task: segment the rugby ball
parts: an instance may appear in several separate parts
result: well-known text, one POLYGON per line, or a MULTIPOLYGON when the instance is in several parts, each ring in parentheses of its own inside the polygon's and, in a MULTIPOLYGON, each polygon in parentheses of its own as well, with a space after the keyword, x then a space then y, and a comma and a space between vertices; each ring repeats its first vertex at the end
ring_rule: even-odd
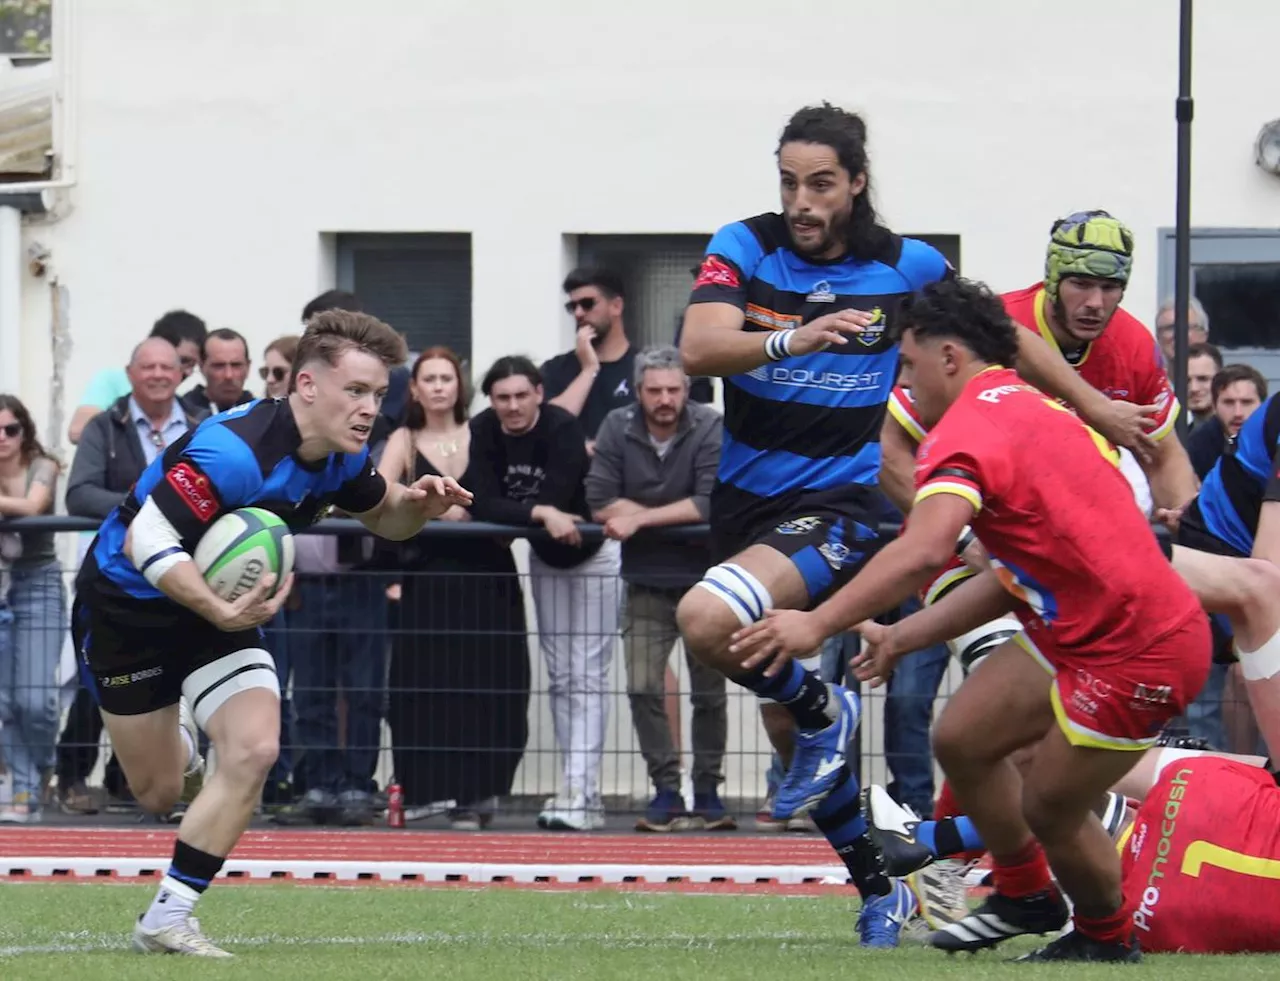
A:
POLYGON ((198 542, 193 557, 197 567, 215 593, 225 600, 233 601, 255 586, 259 579, 268 573, 276 573, 277 581, 272 594, 292 571, 294 560, 294 541, 286 523, 277 515, 263 508, 247 507, 232 511, 218 518, 198 542))

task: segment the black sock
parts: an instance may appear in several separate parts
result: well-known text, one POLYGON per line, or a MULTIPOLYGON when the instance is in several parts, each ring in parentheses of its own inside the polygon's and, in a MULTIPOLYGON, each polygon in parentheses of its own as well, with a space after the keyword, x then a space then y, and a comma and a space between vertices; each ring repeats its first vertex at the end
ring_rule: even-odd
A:
POLYGON ((196 848, 178 838, 175 843, 172 863, 168 872, 169 876, 184 884, 198 893, 205 891, 221 869, 225 861, 223 857, 216 856, 196 848))
POLYGON ((944 857, 958 854, 966 850, 954 818, 944 818, 935 822, 934 837, 934 851, 937 856, 944 857))
POLYGON ((772 678, 765 677, 764 672, 767 665, 760 665, 733 678, 735 682, 762 696, 785 706, 801 729, 812 730, 824 729, 833 722, 827 711, 830 700, 829 687, 813 672, 807 671, 792 659, 772 678))
POLYGON ((892 885, 885 872, 882 855, 869 836, 861 805, 857 782, 846 766, 833 789, 812 813, 814 823, 824 834, 848 869, 851 878, 863 899, 890 894, 892 885))

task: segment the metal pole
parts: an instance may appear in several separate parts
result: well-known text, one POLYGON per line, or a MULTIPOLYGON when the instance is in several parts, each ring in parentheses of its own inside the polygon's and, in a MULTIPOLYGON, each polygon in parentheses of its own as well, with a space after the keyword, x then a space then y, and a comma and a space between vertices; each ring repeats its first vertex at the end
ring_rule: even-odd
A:
POLYGON ((1187 382, 1188 316, 1191 291, 1190 248, 1190 199, 1191 127, 1193 116, 1193 101, 1191 96, 1193 0, 1180 0, 1179 59, 1179 88, 1175 114, 1177 125, 1177 152, 1175 255, 1175 329, 1174 388, 1181 409, 1176 420, 1178 438, 1184 439, 1187 431, 1187 382))
POLYGON ((23 267, 21 224, 22 212, 11 204, 0 205, 0 391, 19 395, 22 356, 21 333, 21 318, 22 310, 21 291, 23 267))

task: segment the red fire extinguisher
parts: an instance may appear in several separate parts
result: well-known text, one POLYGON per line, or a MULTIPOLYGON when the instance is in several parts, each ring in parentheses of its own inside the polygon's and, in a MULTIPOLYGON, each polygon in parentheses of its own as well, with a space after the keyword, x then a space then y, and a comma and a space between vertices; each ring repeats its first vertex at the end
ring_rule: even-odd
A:
POLYGON ((387 789, 388 804, 387 809, 387 825, 391 828, 405 828, 405 822, 404 801, 402 788, 398 782, 392 782, 387 789))

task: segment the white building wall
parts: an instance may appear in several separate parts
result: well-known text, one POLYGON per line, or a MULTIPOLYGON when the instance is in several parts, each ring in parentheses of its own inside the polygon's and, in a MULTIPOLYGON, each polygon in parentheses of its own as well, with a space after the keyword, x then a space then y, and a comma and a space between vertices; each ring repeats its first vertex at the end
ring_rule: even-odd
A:
MULTIPOLYGON (((75 6, 77 183, 65 219, 26 232, 52 250, 51 269, 70 292, 73 337, 64 422, 93 371, 123 361, 160 312, 178 305, 249 335, 255 356, 270 338, 295 326, 302 303, 333 281, 330 232, 464 231, 473 234, 474 365, 518 348, 543 357, 570 346, 571 330, 557 287, 567 264, 562 236, 578 233, 711 232, 722 223, 777 207, 774 141, 790 112, 822 98, 866 113, 878 207, 894 229, 962 235, 963 270, 1003 290, 1023 286, 1040 276, 1045 235, 1053 218, 1079 208, 1107 207, 1134 227, 1140 251, 1127 305, 1145 320, 1154 315, 1156 228, 1173 224, 1177 23, 1174 3, 1120 2, 1090 13, 1048 0, 998 0, 759 4, 706 0, 700 4, 442 3, 223 0, 81 0, 75 6)), ((1253 167, 1251 146, 1260 125, 1280 113, 1273 63, 1280 8, 1273 0, 1219 0, 1197 6, 1193 223, 1202 226, 1280 226, 1280 181, 1253 167)), ((27 277, 22 351, 22 395, 41 420, 49 416, 48 286, 27 277)))

